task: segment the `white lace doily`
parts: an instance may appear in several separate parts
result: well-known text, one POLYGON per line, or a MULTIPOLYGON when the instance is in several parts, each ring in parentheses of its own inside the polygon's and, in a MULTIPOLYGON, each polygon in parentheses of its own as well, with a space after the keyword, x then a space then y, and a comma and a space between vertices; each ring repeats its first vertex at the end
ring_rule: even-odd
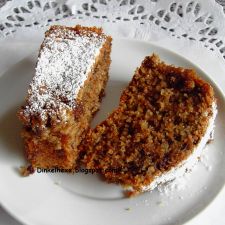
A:
POLYGON ((92 22, 97 20, 100 24, 105 23, 109 23, 118 24, 122 21, 127 23, 127 27, 133 31, 128 33, 133 34, 133 38, 143 39, 143 36, 148 35, 152 29, 163 30, 172 36, 179 39, 183 38, 200 42, 207 48, 220 54, 225 60, 225 16, 223 6, 225 7, 225 0, 146 0, 66 0, 54 0, 50 1, 44 0, 25 0, 21 1, 15 0, 0 0, 0 39, 3 39, 13 34, 22 27, 25 28, 27 27, 38 28, 46 26, 68 17, 74 24, 86 21, 92 22))

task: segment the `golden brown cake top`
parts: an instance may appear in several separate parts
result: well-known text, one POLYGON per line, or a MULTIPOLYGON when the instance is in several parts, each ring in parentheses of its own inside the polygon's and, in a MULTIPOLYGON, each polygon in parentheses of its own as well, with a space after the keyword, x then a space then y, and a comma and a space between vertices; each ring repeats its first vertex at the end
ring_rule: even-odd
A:
POLYGON ((33 117, 42 122, 48 120, 48 117, 54 116, 59 120, 64 120, 68 109, 69 110, 76 108, 77 104, 76 98, 80 89, 84 84, 97 56, 105 41, 107 36, 102 33, 102 30, 95 27, 90 28, 78 26, 74 27, 53 26, 46 32, 44 41, 42 43, 36 67, 36 72, 30 85, 28 92, 28 96, 26 100, 26 104, 20 112, 20 116, 24 122, 29 122, 32 116, 33 117))

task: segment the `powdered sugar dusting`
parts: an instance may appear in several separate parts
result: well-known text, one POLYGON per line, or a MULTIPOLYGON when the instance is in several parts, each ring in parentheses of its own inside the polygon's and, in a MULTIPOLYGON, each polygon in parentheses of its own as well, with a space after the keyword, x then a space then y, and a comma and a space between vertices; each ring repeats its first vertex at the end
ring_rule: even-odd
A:
POLYGON ((55 29, 45 38, 42 49, 39 56, 36 68, 36 73, 30 85, 28 92, 29 97, 26 104, 24 111, 24 116, 37 115, 44 121, 47 119, 48 115, 66 115, 66 110, 75 108, 77 104, 75 100, 89 73, 102 46, 105 41, 105 36, 89 31, 82 32, 82 35, 65 28, 60 27, 55 29))

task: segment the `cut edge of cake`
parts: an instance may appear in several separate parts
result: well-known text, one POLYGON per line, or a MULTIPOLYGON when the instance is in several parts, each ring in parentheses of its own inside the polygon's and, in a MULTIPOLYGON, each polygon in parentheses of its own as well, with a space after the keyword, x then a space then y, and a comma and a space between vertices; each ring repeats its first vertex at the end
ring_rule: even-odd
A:
MULTIPOLYGON (((211 138, 213 132, 215 119, 217 112, 216 104, 216 99, 214 95, 213 89, 209 84, 199 77, 194 70, 181 68, 182 67, 176 67, 172 65, 168 65, 161 61, 157 55, 153 54, 152 56, 146 57, 142 63, 141 67, 137 69, 133 78, 126 89, 123 91, 118 108, 113 111, 105 121, 96 126, 93 130, 89 130, 88 134, 81 144, 80 147, 83 152, 82 159, 86 167, 94 169, 96 164, 97 168, 102 169, 100 164, 102 163, 102 167, 112 166, 110 162, 115 164, 116 159, 113 156, 113 148, 108 150, 103 146, 97 144, 101 141, 102 134, 104 136, 104 140, 107 140, 107 134, 104 133, 108 126, 110 127, 114 119, 118 117, 122 112, 122 114, 126 112, 121 105, 126 103, 127 99, 127 94, 129 91, 129 86, 136 82, 135 79, 139 80, 143 79, 138 74, 139 72, 144 73, 150 68, 162 71, 168 71, 172 74, 180 74, 185 83, 183 89, 187 88, 187 91, 192 90, 192 88, 196 88, 196 95, 198 95, 198 86, 200 93, 203 92, 204 99, 202 103, 207 110, 208 111, 201 114, 205 121, 202 125, 204 132, 200 137, 197 146, 189 150, 189 153, 181 157, 183 159, 178 162, 170 165, 168 169, 156 172, 151 178, 147 179, 144 183, 140 184, 131 185, 132 181, 123 181, 122 178, 117 178, 115 174, 102 172, 102 174, 106 180, 111 183, 118 183, 122 185, 128 196, 132 196, 141 192, 153 190, 158 184, 166 183, 176 178, 181 176, 189 169, 191 169, 198 159, 201 154, 204 147, 211 138), (112 157, 107 156, 108 162, 104 163, 105 154, 112 154, 112 157), (95 146, 97 150, 93 150, 94 146, 95 146), (94 141, 95 137, 97 142, 94 141)), ((178 83, 178 89, 179 87, 179 81, 178 83)))

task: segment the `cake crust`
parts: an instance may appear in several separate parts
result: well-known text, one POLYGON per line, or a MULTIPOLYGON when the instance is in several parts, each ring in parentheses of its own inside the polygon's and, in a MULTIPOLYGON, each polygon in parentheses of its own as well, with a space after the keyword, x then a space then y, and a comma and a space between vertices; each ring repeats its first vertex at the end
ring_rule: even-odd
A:
POLYGON ((132 187, 132 194, 141 192, 144 186, 149 185, 155 178, 177 166, 191 155, 205 133, 209 124, 209 120, 212 116, 212 105, 216 102, 215 99, 213 89, 208 83, 199 78, 194 70, 181 68, 166 64, 160 60, 158 56, 154 55, 145 58, 140 68, 136 70, 134 77, 122 94, 118 108, 104 121, 91 131, 91 128, 80 146, 82 152, 81 159, 87 168, 91 169, 99 169, 107 181, 121 184, 125 187, 132 187), (117 172, 110 172, 109 168, 118 168, 117 172))

